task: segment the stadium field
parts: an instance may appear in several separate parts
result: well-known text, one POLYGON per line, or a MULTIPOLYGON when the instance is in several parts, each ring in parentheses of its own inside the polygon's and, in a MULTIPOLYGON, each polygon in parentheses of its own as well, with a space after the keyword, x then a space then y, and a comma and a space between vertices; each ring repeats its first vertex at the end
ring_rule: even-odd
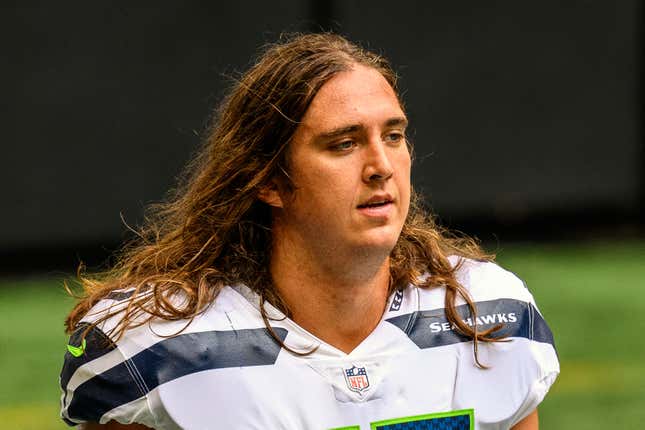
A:
MULTIPOLYGON (((645 242, 594 242, 563 244, 520 244, 506 245, 498 249, 498 261, 524 279, 536 298, 542 312, 554 331, 563 372, 540 409, 541 428, 549 430, 580 429, 624 429, 641 428, 645 418, 645 343, 641 337, 645 331, 645 242)), ((0 421, 2 428, 21 430, 51 430, 68 428, 57 418, 59 400, 58 375, 67 339, 63 332, 63 318, 73 303, 62 288, 63 275, 23 279, 0 279, 0 421)))

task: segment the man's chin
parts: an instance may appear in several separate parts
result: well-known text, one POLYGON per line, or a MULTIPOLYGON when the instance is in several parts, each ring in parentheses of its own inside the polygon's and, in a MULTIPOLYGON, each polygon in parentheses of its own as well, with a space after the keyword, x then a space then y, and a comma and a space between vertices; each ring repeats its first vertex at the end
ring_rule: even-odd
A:
POLYGON ((357 243, 357 248, 361 249, 362 252, 367 253, 374 253, 386 255, 389 255, 396 245, 399 235, 387 235, 381 234, 379 235, 370 235, 357 243))

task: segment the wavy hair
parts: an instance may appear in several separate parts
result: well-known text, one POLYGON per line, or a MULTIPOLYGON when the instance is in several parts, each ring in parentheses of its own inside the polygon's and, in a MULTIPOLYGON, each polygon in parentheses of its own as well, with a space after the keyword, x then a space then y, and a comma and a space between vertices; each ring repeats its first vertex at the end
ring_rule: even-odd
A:
MULTIPOLYGON (((82 297, 65 320, 67 331, 72 332, 80 320, 100 300, 115 290, 135 289, 124 310, 120 308, 101 317, 96 323, 123 312, 111 334, 118 340, 128 328, 143 324, 153 318, 190 321, 214 301, 222 286, 243 283, 288 315, 289 311, 273 286, 269 269, 271 242, 271 212, 269 206, 257 199, 259 191, 278 176, 290 184, 286 154, 290 140, 313 99, 322 86, 337 74, 360 64, 378 70, 398 95, 396 73, 383 57, 362 48, 335 34, 298 34, 283 38, 280 42, 266 47, 254 65, 236 81, 215 113, 207 136, 199 153, 187 167, 179 185, 164 203, 149 207, 143 226, 137 232, 137 238, 124 246, 117 257, 117 263, 109 271, 91 277, 78 274, 83 288, 82 297), (173 300, 179 294, 183 300, 173 300)), ((457 314, 455 304, 459 297, 466 301, 472 315, 476 315, 476 309, 466 290, 456 279, 456 268, 447 258, 452 255, 481 260, 493 260, 472 239, 454 234, 438 226, 431 214, 423 208, 420 198, 413 191, 409 212, 398 241, 391 253, 390 293, 411 283, 426 288, 445 286, 446 316, 459 333, 474 340, 476 360, 478 341, 488 342, 498 340, 492 334, 495 328, 484 331, 468 325, 457 314)))

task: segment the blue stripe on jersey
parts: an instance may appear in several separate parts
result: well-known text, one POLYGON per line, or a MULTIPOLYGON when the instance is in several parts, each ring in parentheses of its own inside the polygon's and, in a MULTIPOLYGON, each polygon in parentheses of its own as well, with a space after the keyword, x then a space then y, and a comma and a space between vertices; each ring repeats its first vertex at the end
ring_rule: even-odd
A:
MULTIPOLYGON (((105 299, 108 299, 118 301, 123 301, 132 297, 136 290, 135 289, 131 289, 126 291, 119 290, 111 292, 106 295, 105 299)), ((148 293, 151 287, 148 283, 139 289, 138 294, 148 293)))
MULTIPOLYGON (((477 322, 479 328, 486 329, 502 323, 503 327, 495 333, 499 336, 522 337, 539 342, 551 344, 555 348, 553 336, 548 326, 542 317, 532 304, 526 302, 510 299, 500 299, 475 303, 478 312, 477 322)), ((421 311, 395 317, 387 320, 405 332, 414 343, 422 349, 436 347, 469 341, 470 339, 453 331, 445 315, 445 309, 421 311)), ((472 319, 467 305, 456 306, 457 314, 471 326, 475 323, 472 319)))
POLYGON ((117 301, 122 301, 129 298, 134 294, 134 290, 131 290, 126 292, 116 291, 112 291, 104 298, 117 301))
MULTIPOLYGON (((266 365, 274 364, 280 351, 281 347, 269 334, 266 328, 230 331, 213 331, 181 334, 161 341, 144 350, 127 360, 101 374, 94 377, 77 387, 68 410, 69 418, 97 422, 102 415, 114 408, 137 399, 162 384, 183 376, 202 371, 221 368, 266 365)), ((273 328, 274 332, 283 342, 288 330, 281 328, 273 328)))

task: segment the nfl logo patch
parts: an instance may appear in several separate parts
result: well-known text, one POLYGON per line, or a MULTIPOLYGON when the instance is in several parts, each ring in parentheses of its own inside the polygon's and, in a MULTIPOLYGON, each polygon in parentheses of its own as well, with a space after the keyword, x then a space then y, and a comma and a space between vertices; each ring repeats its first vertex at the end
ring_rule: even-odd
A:
POLYGON ((360 393, 368 389, 370 384, 365 367, 357 367, 353 365, 350 369, 344 369, 344 374, 347 385, 349 389, 355 392, 360 393))

